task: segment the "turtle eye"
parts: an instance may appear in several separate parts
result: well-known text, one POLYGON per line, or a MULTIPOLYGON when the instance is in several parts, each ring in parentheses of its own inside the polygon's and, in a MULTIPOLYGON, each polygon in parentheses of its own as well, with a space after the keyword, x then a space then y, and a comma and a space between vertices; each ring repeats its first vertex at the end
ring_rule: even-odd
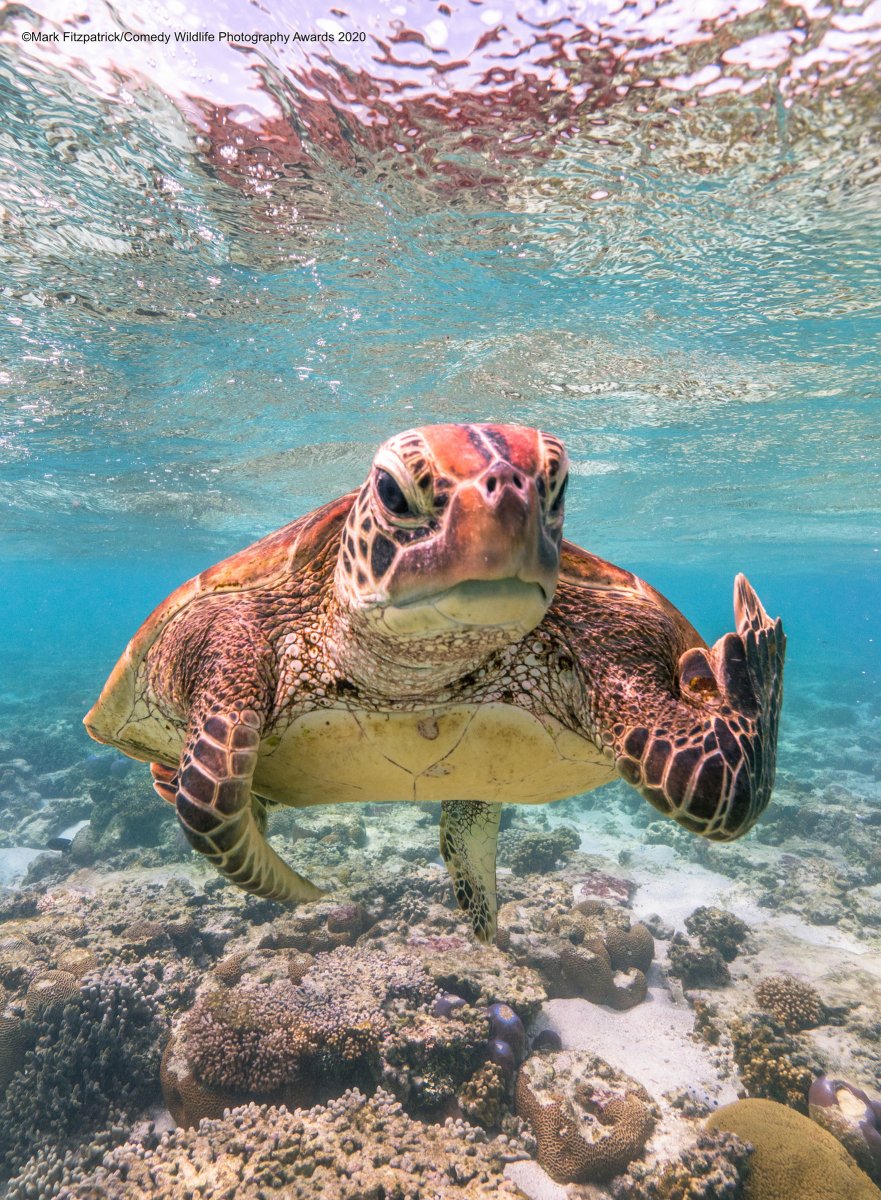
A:
POLYGON ((383 470, 378 470, 376 474, 376 490, 380 500, 385 508, 393 514, 398 516, 413 515, 408 501, 402 489, 391 474, 383 470))
POLYGON ((568 485, 569 477, 567 473, 550 508, 550 513, 556 515, 562 510, 564 500, 568 485))

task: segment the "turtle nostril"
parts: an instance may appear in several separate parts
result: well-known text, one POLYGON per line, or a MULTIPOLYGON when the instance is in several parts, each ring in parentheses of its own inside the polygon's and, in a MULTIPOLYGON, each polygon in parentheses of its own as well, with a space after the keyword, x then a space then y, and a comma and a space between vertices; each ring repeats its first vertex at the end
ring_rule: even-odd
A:
POLYGON ((523 481, 522 477, 518 473, 514 473, 512 477, 512 481, 515 487, 522 490, 523 485, 523 481))
POLYGON ((495 476, 491 476, 487 479, 486 486, 486 490, 488 494, 492 494, 495 491, 497 483, 495 476))

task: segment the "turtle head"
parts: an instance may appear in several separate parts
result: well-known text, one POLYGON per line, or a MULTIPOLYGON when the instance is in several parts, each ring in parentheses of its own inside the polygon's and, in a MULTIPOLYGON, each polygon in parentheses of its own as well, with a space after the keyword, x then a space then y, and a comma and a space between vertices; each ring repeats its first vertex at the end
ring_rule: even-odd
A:
POLYGON ((396 435, 378 449, 368 478, 356 498, 343 534, 335 580, 340 603, 384 639, 400 640, 432 658, 431 644, 456 644, 473 655, 521 638, 541 621, 554 596, 558 576, 567 470, 567 455, 560 440, 534 429, 509 425, 471 424, 426 426, 396 435))

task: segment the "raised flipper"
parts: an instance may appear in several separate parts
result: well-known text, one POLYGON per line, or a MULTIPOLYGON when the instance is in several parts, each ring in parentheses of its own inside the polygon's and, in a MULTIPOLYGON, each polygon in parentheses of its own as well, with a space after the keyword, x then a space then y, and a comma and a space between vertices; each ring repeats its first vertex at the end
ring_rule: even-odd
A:
POLYGON ((612 726, 617 770, 655 807, 690 830, 716 841, 732 840, 749 831, 768 803, 774 781, 778 722, 782 699, 785 640, 781 620, 771 621, 744 575, 737 575, 734 588, 735 633, 725 634, 711 649, 693 648, 680 655, 675 680, 679 695, 660 697, 648 687, 643 695, 634 688, 635 698, 612 726))
POLYGON ((469 916, 476 937, 483 942, 493 942, 496 931, 496 845, 501 812, 501 804, 472 801, 455 800, 441 802, 440 849, 453 883, 457 903, 469 916))
POLYGON ((215 703, 202 718, 198 704, 191 715, 187 741, 179 769, 176 798, 177 813, 186 836, 192 847, 207 857, 227 879, 250 893, 282 901, 312 901, 325 894, 289 867, 266 842, 261 828, 265 827, 265 807, 262 801, 252 802, 251 784, 257 761, 262 720, 258 712, 246 707, 234 707, 224 712, 215 703))

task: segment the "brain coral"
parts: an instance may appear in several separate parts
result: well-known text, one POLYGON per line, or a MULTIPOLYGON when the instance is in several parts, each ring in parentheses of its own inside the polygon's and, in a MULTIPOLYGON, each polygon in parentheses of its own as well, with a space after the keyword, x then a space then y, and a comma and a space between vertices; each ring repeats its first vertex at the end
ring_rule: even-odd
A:
POLYGON ((787 975, 766 977, 758 983, 755 989, 756 999, 761 1008, 771 1013, 787 1031, 796 1032, 815 1027, 823 1022, 824 1006, 816 990, 810 985, 787 975))
POLYGON ((628 1164, 642 1152, 654 1122, 650 1097, 638 1083, 619 1074, 602 1061, 589 1053, 563 1051, 529 1058, 518 1074, 515 1090, 516 1113, 530 1123, 536 1138, 538 1163, 558 1183, 579 1183, 605 1181, 625 1170, 628 1164))
POLYGON ((96 970, 99 964, 95 954, 89 947, 74 946, 58 954, 56 966, 58 970, 67 972, 79 978, 92 971, 96 970))
POLYGON ((0 1097, 22 1064, 23 1057, 28 1041, 28 1035, 23 1018, 19 1013, 10 1010, 0 1013, 0 1097))
POLYGON ((783 1105, 767 1100, 748 1099, 723 1107, 711 1116, 706 1123, 708 1129, 732 1132, 754 1147, 744 1200, 881 1200, 881 1192, 863 1172, 835 1138, 806 1117, 783 1105))
POLYGON ((561 947, 559 957, 560 965, 565 978, 570 986, 570 993, 598 1004, 604 1004, 622 1012, 642 1002, 647 994, 647 980, 642 970, 632 968, 626 981, 619 984, 615 980, 608 951, 601 945, 594 948, 583 946, 572 946, 567 943, 561 947))
POLYGON ((629 971, 636 968, 643 972, 648 971, 654 957, 654 940, 648 928, 643 923, 636 923, 627 930, 616 928, 609 929, 605 937, 605 946, 610 958, 613 969, 617 971, 629 971))
POLYGON ((78 978, 69 972, 62 970, 56 970, 43 973, 34 977, 29 985, 25 999, 27 1014, 32 1018, 36 1017, 50 1009, 63 1006, 75 997, 79 997, 80 986, 78 978))

